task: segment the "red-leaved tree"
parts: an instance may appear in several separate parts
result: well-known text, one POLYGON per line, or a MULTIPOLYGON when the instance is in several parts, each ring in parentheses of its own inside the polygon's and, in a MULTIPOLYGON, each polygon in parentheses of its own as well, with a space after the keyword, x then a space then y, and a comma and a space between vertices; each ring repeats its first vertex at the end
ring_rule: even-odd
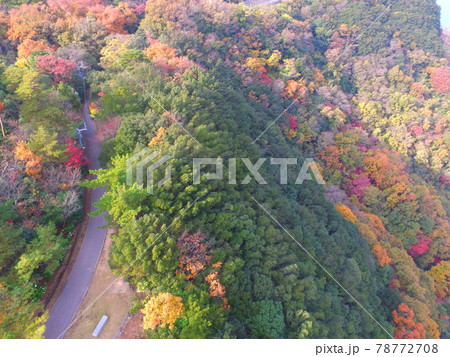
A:
POLYGON ((351 181, 351 182, 347 183, 348 191, 351 194, 355 194, 358 198, 361 201, 364 195, 364 190, 365 188, 370 186, 371 184, 370 180, 365 174, 361 174, 351 181))
POLYGON ((414 258, 416 258, 423 254, 427 253, 429 250, 429 246, 431 242, 429 238, 424 235, 422 235, 418 237, 418 241, 414 244, 410 246, 412 247, 407 251, 410 256, 414 258))
POLYGON ((296 129, 298 125, 295 117, 294 116, 289 114, 288 117, 289 122, 289 126, 291 130, 295 130, 296 129))
POLYGON ((450 72, 447 67, 443 66, 442 66, 433 70, 430 77, 430 83, 433 89, 437 91, 439 93, 444 93, 450 91, 450 72))
POLYGON ((88 164, 90 161, 85 155, 85 149, 82 149, 78 147, 73 143, 71 139, 66 139, 66 149, 65 153, 67 157, 66 161, 65 162, 66 167, 70 168, 74 168, 83 166, 88 164))
POLYGON ((37 57, 36 62, 36 69, 41 73, 49 75, 55 83, 63 82, 67 82, 71 80, 76 69, 76 66, 69 60, 58 58, 50 55, 48 56, 43 56, 37 57))

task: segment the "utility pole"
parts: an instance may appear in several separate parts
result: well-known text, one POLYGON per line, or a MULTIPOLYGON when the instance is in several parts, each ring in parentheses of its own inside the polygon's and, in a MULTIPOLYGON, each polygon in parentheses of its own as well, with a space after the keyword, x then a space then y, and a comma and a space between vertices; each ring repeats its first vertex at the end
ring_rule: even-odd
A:
MULTIPOLYGON (((77 71, 83 81, 83 87, 84 101, 83 99, 84 104, 82 105, 87 105, 86 84, 86 75, 85 77, 84 72, 88 67, 89 66, 85 65, 84 61, 80 61, 80 62, 77 66, 77 71)), ((86 121, 82 121, 84 125, 82 129, 76 129, 78 138, 79 140, 80 146, 84 149, 82 132, 87 130, 87 128, 86 121)))
POLYGON ((80 61, 78 65, 77 63, 77 71, 80 77, 82 78, 83 82, 83 89, 84 101, 88 100, 87 99, 86 94, 86 77, 84 73, 88 68, 88 66, 83 62, 85 61, 80 61))
POLYGON ((78 137, 80 144, 83 150, 85 148, 83 144, 83 140, 81 139, 83 139, 82 134, 83 131, 87 131, 87 128, 85 120, 84 123, 84 127, 81 129, 76 128, 78 129, 76 129, 78 137))

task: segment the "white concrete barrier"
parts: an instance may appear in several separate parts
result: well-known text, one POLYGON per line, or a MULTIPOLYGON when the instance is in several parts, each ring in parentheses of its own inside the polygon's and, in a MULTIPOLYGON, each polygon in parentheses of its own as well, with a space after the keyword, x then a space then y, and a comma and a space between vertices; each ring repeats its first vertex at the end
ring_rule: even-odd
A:
POLYGON ((104 315, 101 319, 97 326, 96 327, 92 334, 93 337, 98 337, 98 336, 102 330, 104 326, 108 320, 108 316, 104 315))

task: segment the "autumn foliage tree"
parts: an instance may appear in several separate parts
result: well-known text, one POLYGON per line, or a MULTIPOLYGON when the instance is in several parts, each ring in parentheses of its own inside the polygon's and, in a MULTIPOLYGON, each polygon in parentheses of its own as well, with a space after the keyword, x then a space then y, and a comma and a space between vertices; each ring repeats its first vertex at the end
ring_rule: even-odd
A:
POLYGON ((85 149, 82 149, 75 145, 71 139, 66 139, 66 149, 65 153, 67 157, 66 161, 65 162, 66 167, 71 168, 80 167, 88 164, 90 161, 86 158, 85 153, 85 149))
POLYGON ((359 221, 358 220, 357 218, 351 210, 350 208, 343 204, 339 204, 335 205, 335 208, 344 218, 345 219, 355 224, 359 221))
POLYGON ((157 66, 158 66, 163 73, 169 74, 173 72, 180 74, 182 74, 191 67, 195 65, 194 62, 190 61, 186 56, 178 56, 175 49, 165 44, 158 40, 150 39, 150 46, 144 50, 144 54, 157 66))
POLYGON ((21 43, 19 44, 17 48, 18 54, 17 53, 18 58, 26 58, 30 56, 33 52, 38 51, 42 51, 53 52, 52 48, 50 46, 43 42, 30 39, 26 39, 21 43))
POLYGON ((214 264, 213 263, 212 268, 216 270, 214 270, 205 277, 205 281, 209 283, 209 292, 211 297, 217 297, 221 298, 222 302, 222 308, 229 309, 228 300, 225 296, 226 290, 225 286, 220 283, 218 269, 222 267, 222 262, 218 262, 214 264))
POLYGON ((207 281, 210 285, 209 292, 210 290, 210 295, 213 297, 221 297, 221 298, 225 296, 225 288, 220 282, 218 278, 218 273, 219 272, 215 271, 209 274, 205 277, 205 281, 207 281))
POLYGON ((168 326, 170 330, 173 328, 175 323, 184 313, 184 309, 181 297, 175 296, 170 293, 160 293, 160 294, 151 298, 145 305, 141 312, 144 314, 143 323, 143 329, 150 329, 154 330, 158 327, 163 327, 168 326))
POLYGON ((165 134, 168 131, 163 127, 159 127, 157 131, 156 136, 152 138, 148 145, 149 149, 150 148, 156 144, 162 141, 163 140, 162 138, 165 134))
POLYGON ((295 130, 297 127, 298 126, 296 118, 292 115, 288 115, 289 124, 289 128, 292 130, 295 130))
POLYGON ((10 15, 10 19, 9 28, 7 32, 7 35, 10 40, 14 40, 23 41, 27 39, 36 39, 44 35, 48 32, 49 24, 50 23, 46 17, 45 13, 46 5, 41 2, 31 4, 22 4, 20 7, 11 9, 9 13, 10 15))
POLYGON ((418 240, 415 244, 412 244, 410 249, 408 250, 408 254, 412 256, 410 257, 416 258, 425 253, 428 252, 431 241, 429 238, 424 235, 419 235, 418 240))
POLYGON ((399 339, 421 339, 425 338, 426 332, 422 324, 420 323, 415 323, 414 318, 414 312, 405 304, 403 303, 399 305, 398 310, 394 310, 392 314, 393 316, 393 321, 395 329, 394 332, 394 338, 399 339))
POLYGON ((121 2, 116 6, 109 6, 103 7, 102 5, 98 5, 95 7, 91 7, 91 11, 93 10, 97 17, 109 32, 114 33, 120 33, 124 34, 128 32, 125 30, 134 27, 137 23, 137 18, 130 7, 128 3, 121 2))
POLYGON ((286 86, 284 91, 282 95, 283 97, 297 101, 304 99, 307 95, 308 93, 308 89, 304 82, 304 80, 297 81, 293 80, 289 80, 286 82, 286 86))
POLYGON ((64 82, 66 83, 71 80, 76 69, 76 66, 69 60, 58 58, 50 55, 48 56, 41 56, 36 59, 36 68, 40 74, 41 73, 49 75, 55 83, 64 82))
POLYGON ((49 12, 60 17, 62 17, 68 13, 75 18, 80 19, 84 17, 94 8, 104 3, 104 0, 47 0, 46 2, 49 8, 49 12))
POLYGON ((369 151, 364 160, 367 176, 372 179, 379 188, 385 189, 396 184, 397 183, 404 184, 410 181, 403 171, 404 165, 397 155, 394 154, 385 149, 377 150, 369 151))
POLYGON ((329 167, 335 170, 340 170, 343 165, 342 164, 340 158, 340 156, 344 154, 346 150, 342 148, 332 145, 333 146, 328 146, 321 152, 318 155, 319 158, 325 161, 327 167, 329 167))
POLYGON ((359 198, 357 199, 362 200, 364 195, 364 190, 365 188, 370 186, 371 184, 369 178, 364 174, 359 174, 355 179, 351 180, 351 183, 348 183, 347 186, 348 189, 350 194, 354 194, 359 198))
POLYGON ((450 262, 446 261, 440 261, 437 265, 433 266, 429 272, 430 276, 432 277, 435 282, 435 286, 436 292, 441 298, 445 298, 450 295, 450 262))
POLYGON ((450 91, 450 72, 447 67, 443 66, 442 66, 433 70, 430 76, 430 83, 433 89, 442 94, 447 92, 450 91))
POLYGON ((209 238, 199 230, 191 235, 186 231, 181 234, 177 241, 177 246, 179 250, 179 266, 182 271, 187 274, 187 279, 194 279, 200 271, 204 270, 211 259, 210 252, 210 245, 209 238))
POLYGON ((392 259, 389 256, 386 249, 384 249, 381 245, 377 244, 372 248, 371 252, 376 256, 378 262, 381 267, 385 266, 391 263, 392 259))
POLYGON ((36 177, 40 177, 42 168, 42 158, 33 153, 30 149, 26 148, 24 141, 19 141, 15 148, 15 154, 17 159, 25 163, 25 170, 27 174, 36 177))

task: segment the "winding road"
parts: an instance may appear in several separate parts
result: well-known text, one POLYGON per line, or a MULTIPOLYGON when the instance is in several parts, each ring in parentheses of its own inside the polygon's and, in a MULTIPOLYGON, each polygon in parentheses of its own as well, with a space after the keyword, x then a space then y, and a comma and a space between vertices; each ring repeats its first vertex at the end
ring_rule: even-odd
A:
MULTIPOLYGON (((50 316, 46 323, 46 330, 44 334, 45 338, 55 339, 64 337, 64 335, 83 300, 95 271, 98 260, 102 250, 106 234, 106 230, 98 227, 107 225, 103 214, 96 217, 90 217, 84 239, 77 260, 60 296, 50 312, 50 316)), ((88 166, 91 171, 100 168, 98 158, 101 151, 101 144, 98 138, 96 127, 94 121, 90 118, 87 100, 83 105, 83 116, 88 130, 83 134, 86 140, 87 154, 91 162, 88 166)), ((91 211, 96 209, 92 204, 98 200, 105 192, 104 188, 93 189, 92 196, 91 211)))

